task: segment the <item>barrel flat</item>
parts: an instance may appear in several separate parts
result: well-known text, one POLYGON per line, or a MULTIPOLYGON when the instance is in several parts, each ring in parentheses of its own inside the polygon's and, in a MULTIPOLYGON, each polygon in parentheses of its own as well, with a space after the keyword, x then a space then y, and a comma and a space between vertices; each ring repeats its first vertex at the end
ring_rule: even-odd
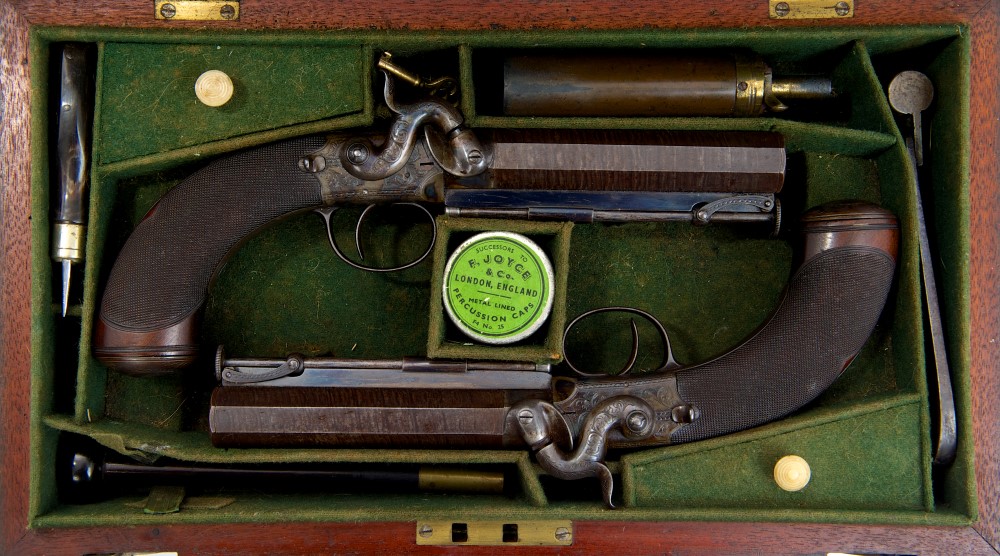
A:
POLYGON ((508 415, 511 406, 521 399, 547 397, 546 390, 482 390, 350 388, 277 388, 254 386, 217 387, 212 396, 209 421, 212 443, 219 447, 278 446, 388 447, 499 448, 524 445, 517 433, 511 430, 508 415))
POLYGON ((481 177, 461 182, 473 186, 503 189, 534 189, 599 191, 777 193, 782 189, 786 167, 786 154, 781 134, 766 132, 655 132, 632 130, 497 130, 476 130, 482 138, 490 159, 489 169, 481 177))

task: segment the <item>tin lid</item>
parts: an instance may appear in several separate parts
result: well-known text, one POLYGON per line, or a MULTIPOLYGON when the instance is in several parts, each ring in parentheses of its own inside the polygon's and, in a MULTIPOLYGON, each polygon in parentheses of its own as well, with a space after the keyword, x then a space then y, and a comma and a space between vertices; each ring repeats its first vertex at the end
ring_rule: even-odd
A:
POLYGON ((474 236, 462 243, 450 256, 444 272, 443 299, 446 311, 453 322, 463 333, 480 342, 499 345, 513 343, 528 337, 542 326, 550 314, 553 301, 552 286, 554 279, 550 261, 539 246, 523 235, 507 232, 485 232, 474 236))

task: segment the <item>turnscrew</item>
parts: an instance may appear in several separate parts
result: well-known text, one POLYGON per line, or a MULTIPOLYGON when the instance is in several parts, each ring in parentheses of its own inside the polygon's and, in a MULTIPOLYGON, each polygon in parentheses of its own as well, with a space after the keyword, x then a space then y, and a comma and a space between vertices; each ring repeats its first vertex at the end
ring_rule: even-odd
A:
POLYGON ((740 81, 737 86, 738 90, 741 92, 745 92, 749 87, 748 83, 745 81, 740 81))
POLYGON ((844 16, 848 15, 850 11, 850 7, 847 2, 841 1, 835 5, 835 13, 839 16, 844 16))
POLYGON ((555 538, 559 541, 568 541, 572 539, 572 534, 568 528, 564 527, 558 527, 555 531, 555 538))
POLYGON ((774 6, 775 16, 782 17, 787 16, 790 11, 790 7, 788 3, 784 2, 780 2, 774 6))
POLYGON ((483 157, 482 152, 477 149, 473 149, 475 150, 470 151, 468 155, 469 161, 474 164, 478 164, 482 161, 483 157))
POLYGON ((220 16, 226 20, 230 20, 234 18, 236 13, 235 9, 232 5, 226 4, 220 8, 220 16))
POLYGON ((431 526, 424 523, 420 528, 418 533, 421 537, 426 538, 432 536, 433 530, 431 526))
POLYGON ((173 18, 176 14, 176 7, 172 4, 168 3, 161 6, 160 11, 161 16, 167 19, 173 18))

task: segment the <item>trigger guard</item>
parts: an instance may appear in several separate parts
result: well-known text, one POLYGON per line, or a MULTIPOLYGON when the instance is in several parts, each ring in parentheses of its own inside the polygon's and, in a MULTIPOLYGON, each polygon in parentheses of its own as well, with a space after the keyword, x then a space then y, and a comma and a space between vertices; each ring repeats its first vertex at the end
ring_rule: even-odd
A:
MULTIPOLYGON (((564 330, 561 347, 564 361, 568 368, 580 377, 602 377, 608 374, 582 371, 571 362, 567 352, 567 342, 571 329, 581 321, 595 314, 610 312, 623 312, 641 316, 652 324, 658 331, 663 344, 664 356, 662 363, 654 372, 668 371, 680 368, 673 356, 668 333, 662 323, 651 314, 638 308, 622 306, 610 306, 589 310, 579 315, 570 322, 564 330)), ((617 376, 626 375, 633 367, 638 355, 638 332, 633 319, 631 325, 633 336, 633 346, 627 363, 617 374, 617 376)))
MULTIPOLYGON (((363 271, 382 273, 401 271, 411 268, 421 263, 433 252, 438 232, 436 222, 432 213, 425 207, 418 203, 403 202, 391 204, 393 206, 402 205, 415 206, 425 213, 430 221, 432 229, 432 236, 424 253, 414 260, 401 266, 386 268, 373 267, 355 262, 348 258, 337 245, 332 232, 331 221, 331 216, 339 207, 334 206, 320 207, 313 210, 324 219, 329 244, 337 257, 350 266, 363 271)), ((362 214, 355 228, 356 241, 359 249, 359 254, 363 260, 363 255, 360 251, 360 242, 358 238, 358 234, 363 219, 374 205, 369 205, 362 214)))

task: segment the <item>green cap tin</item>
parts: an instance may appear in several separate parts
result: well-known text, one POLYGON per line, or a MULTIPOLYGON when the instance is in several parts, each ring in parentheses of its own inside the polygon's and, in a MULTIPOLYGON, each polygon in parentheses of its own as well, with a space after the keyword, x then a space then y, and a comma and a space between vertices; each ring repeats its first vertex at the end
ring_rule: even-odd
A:
POLYGON ((550 314, 553 300, 552 294, 553 272, 550 262, 540 247, 525 236, 507 232, 486 232, 474 236, 464 242, 453 252, 446 265, 444 276, 443 298, 446 311, 457 327, 469 337, 488 344, 509 344, 526 338, 541 327, 550 314))

